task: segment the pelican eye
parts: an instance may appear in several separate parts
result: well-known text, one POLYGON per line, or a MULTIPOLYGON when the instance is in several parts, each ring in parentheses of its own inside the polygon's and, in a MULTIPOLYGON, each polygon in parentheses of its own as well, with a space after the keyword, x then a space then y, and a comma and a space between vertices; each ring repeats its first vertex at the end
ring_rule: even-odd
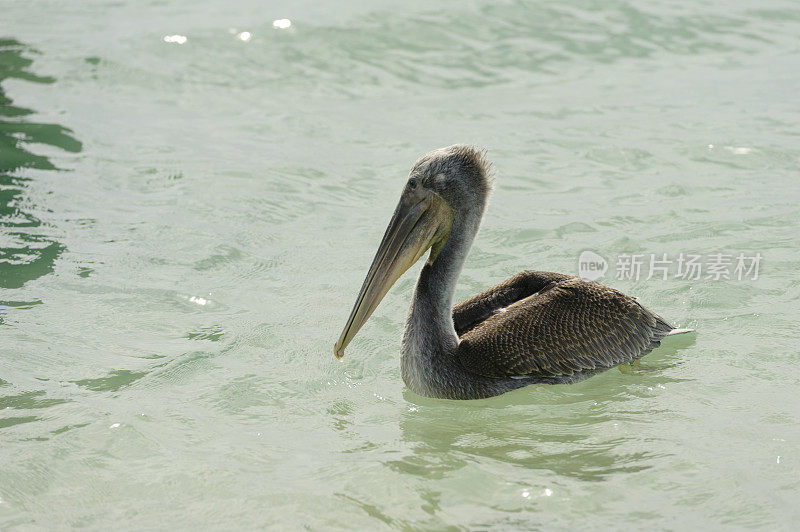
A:
POLYGON ((417 189, 419 184, 417 180, 417 179, 414 178, 409 181, 409 187, 411 190, 415 190, 417 189))

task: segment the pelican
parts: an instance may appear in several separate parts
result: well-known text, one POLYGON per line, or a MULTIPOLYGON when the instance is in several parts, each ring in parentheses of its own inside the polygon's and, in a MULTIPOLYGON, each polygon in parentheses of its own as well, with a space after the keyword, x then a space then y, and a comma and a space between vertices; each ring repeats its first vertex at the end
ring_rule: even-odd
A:
POLYGON ((457 281, 480 224, 493 186, 492 170, 484 151, 472 146, 456 145, 428 152, 415 163, 344 328, 333 350, 338 359, 397 279, 430 249, 429 255, 416 284, 401 346, 401 366, 404 383, 415 393, 434 398, 461 399, 487 398, 536 383, 573 383, 615 366, 635 361, 659 346, 662 337, 692 331, 676 328, 631 297, 609 287, 571 275, 542 271, 524 271, 493 287, 453 306, 453 299, 457 281))

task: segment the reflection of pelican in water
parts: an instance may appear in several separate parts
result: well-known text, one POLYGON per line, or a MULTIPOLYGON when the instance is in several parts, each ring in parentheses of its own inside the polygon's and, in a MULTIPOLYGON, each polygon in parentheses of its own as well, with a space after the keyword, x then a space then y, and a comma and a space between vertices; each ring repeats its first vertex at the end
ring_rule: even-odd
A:
POLYGON ((456 399, 473 399, 494 396, 533 383, 571 383, 614 366, 639 359, 659 345, 661 338, 690 330, 675 328, 632 298, 610 288, 569 275, 550 272, 526 271, 453 307, 452 301, 457 281, 483 215, 492 185, 489 165, 482 152, 473 147, 457 145, 430 152, 416 162, 334 352, 338 358, 396 280, 428 250, 432 249, 416 286, 402 344, 402 372, 404 381, 415 392, 425 396, 456 399))

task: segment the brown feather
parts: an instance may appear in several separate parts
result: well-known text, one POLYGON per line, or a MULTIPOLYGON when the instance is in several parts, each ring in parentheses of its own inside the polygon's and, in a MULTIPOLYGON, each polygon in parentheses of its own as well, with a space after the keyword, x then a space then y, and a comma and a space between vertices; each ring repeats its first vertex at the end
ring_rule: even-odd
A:
POLYGON ((479 375, 499 378, 524 375, 547 377, 572 375, 577 372, 606 368, 635 360, 650 352, 672 328, 665 320, 642 306, 634 299, 606 286, 567 275, 548 272, 526 271, 488 290, 461 303, 454 308, 454 319, 460 340, 456 355, 463 368, 479 375))

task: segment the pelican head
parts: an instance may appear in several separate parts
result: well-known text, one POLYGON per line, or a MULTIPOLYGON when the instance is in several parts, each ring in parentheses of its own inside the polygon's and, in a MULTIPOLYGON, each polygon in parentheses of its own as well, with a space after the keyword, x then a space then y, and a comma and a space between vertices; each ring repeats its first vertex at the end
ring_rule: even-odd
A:
POLYGON ((345 327, 334 348, 334 354, 341 359, 346 347, 370 316, 393 284, 430 249, 428 264, 434 262, 450 236, 454 223, 472 219, 476 231, 493 184, 489 165, 483 151, 472 146, 456 145, 428 152, 413 165, 400 199, 370 267, 345 327))

